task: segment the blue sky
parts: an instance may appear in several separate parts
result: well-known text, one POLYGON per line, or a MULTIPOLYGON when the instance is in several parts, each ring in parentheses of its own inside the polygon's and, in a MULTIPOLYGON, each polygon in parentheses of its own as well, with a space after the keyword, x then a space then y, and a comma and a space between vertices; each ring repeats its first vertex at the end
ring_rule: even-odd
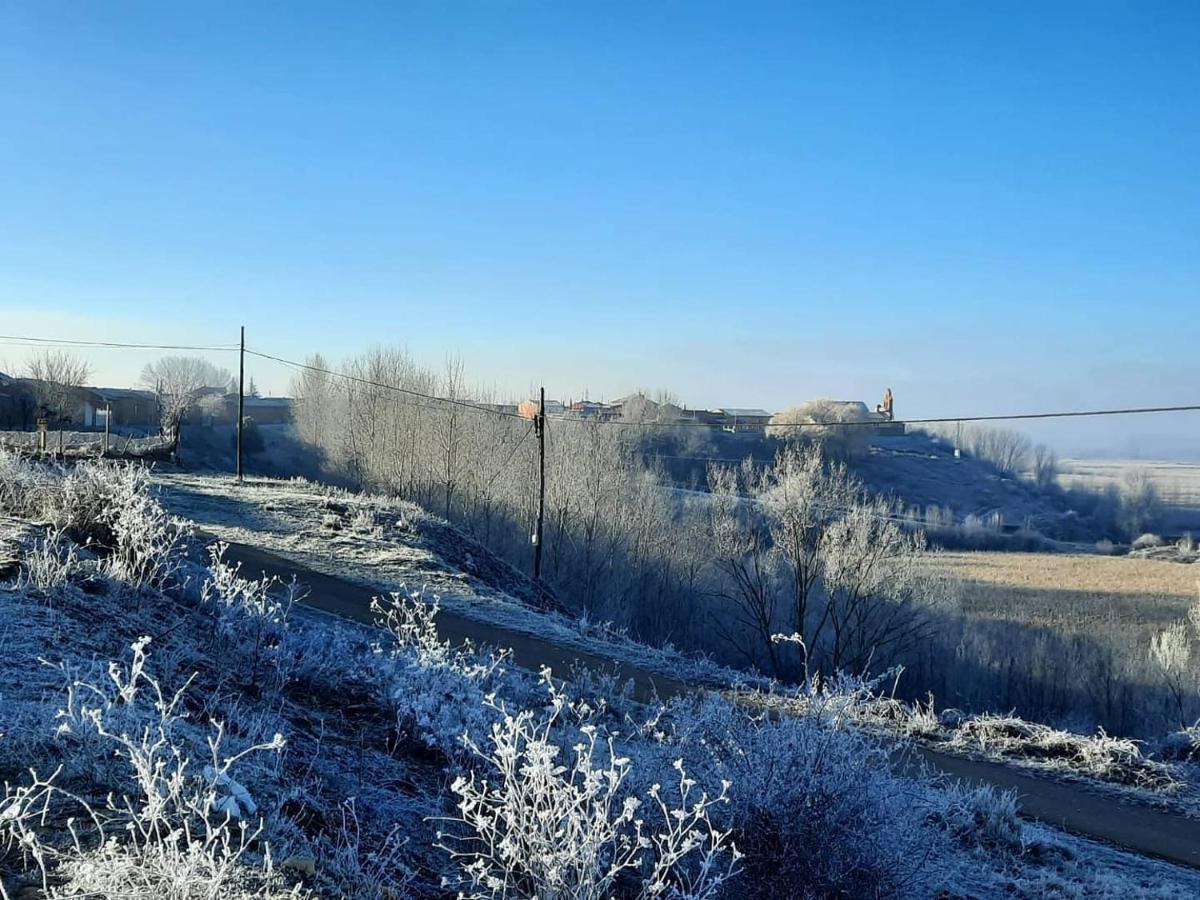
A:
MULTIPOLYGON (((992 413, 1053 407, 1197 402, 1200 362, 1200 5, 1193 3, 784 3, 56 4, 0 3, 0 334, 230 342, 244 323, 252 346, 293 358, 318 349, 335 358, 377 342, 399 342, 430 363, 460 352, 474 378, 515 394, 544 381, 552 395, 612 397, 641 386, 669 386, 692 404, 780 406, 817 395, 874 399, 890 383, 902 415, 992 413)), ((1197 418, 1079 425, 1053 438, 1146 451, 1200 435, 1197 418)), ((130 382, 145 359, 136 354, 94 354, 98 381, 130 382)), ((260 367, 259 383, 282 390, 285 373, 260 367)), ((0 347, 14 368, 25 350, 0 347)))

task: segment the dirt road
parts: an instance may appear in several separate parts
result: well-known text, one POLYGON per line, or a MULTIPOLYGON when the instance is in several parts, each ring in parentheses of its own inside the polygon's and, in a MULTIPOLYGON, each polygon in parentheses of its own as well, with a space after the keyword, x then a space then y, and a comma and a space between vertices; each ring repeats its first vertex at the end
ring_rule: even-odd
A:
MULTIPOLYGON (((1149 856, 1200 868, 1200 821, 1088 791, 1086 787, 1039 777, 998 763, 952 756, 923 748, 917 752, 930 765, 950 777, 972 783, 983 783, 1018 791, 1022 814, 1085 837, 1100 840, 1149 856)), ((664 698, 698 689, 691 685, 591 654, 563 647, 543 639, 508 631, 443 611, 438 614, 437 625, 442 638, 457 643, 468 640, 512 649, 515 664, 533 670, 549 665, 558 674, 569 672, 573 663, 618 672, 621 678, 633 681, 636 695, 644 699, 657 695, 664 698)), ((225 558, 243 564, 248 574, 264 573, 286 579, 293 577, 310 588, 305 605, 351 620, 370 623, 369 600, 380 592, 309 569, 280 556, 242 544, 230 544, 225 558)))

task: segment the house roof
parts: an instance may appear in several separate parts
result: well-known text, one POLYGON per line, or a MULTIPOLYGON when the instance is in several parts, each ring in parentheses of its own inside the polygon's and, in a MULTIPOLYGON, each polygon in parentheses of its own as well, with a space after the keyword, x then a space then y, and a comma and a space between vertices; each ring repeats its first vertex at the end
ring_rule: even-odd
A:
POLYGON ((269 408, 286 408, 292 406, 293 402, 293 398, 283 397, 246 397, 244 403, 246 407, 269 408))
POLYGON ((150 400, 155 400, 155 395, 153 391, 141 389, 97 387, 90 389, 105 400, 135 399, 150 400))
POLYGON ((718 411, 728 417, 739 418, 757 418, 765 417, 769 418, 772 414, 765 410, 757 408, 722 408, 718 411))

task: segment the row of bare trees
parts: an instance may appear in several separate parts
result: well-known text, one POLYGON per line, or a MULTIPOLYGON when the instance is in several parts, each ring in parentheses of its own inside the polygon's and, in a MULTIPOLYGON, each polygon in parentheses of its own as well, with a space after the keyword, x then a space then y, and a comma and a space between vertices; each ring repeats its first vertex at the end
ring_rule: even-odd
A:
MULTIPOLYGON (((772 636, 793 633, 803 640, 809 666, 863 668, 886 664, 927 636, 929 607, 945 593, 926 573, 924 544, 891 519, 886 504, 870 497, 842 466, 825 461, 819 441, 789 441, 771 467, 713 468, 710 494, 675 491, 660 470, 640 452, 637 430, 594 422, 553 420, 547 431, 543 577, 572 609, 594 621, 611 621, 647 640, 709 650, 785 677, 800 674, 800 659, 772 636)), ((422 367, 401 350, 380 348, 346 361, 332 378, 330 362, 316 355, 293 383, 300 437, 320 450, 329 471, 358 485, 408 498, 448 519, 521 568, 528 569, 536 499, 536 447, 530 422, 473 406, 493 400, 486 392, 469 390, 461 361, 451 360, 440 373, 422 367), (418 395, 434 395, 458 402, 437 402, 418 395)))

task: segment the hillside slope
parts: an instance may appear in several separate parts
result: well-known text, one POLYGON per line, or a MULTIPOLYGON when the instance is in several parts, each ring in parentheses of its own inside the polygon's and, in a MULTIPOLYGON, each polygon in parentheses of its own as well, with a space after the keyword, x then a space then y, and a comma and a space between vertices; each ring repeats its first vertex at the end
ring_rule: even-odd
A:
MULTIPOLYGON (((952 446, 921 431, 901 436, 873 438, 866 452, 850 461, 850 468, 871 491, 894 498, 904 510, 923 520, 927 510, 936 506, 938 517, 953 516, 953 522, 960 525, 970 515, 986 522, 997 514, 1004 531, 1029 526, 1048 537, 1069 541, 1096 541, 1101 535, 1096 524, 1070 510, 1062 493, 1041 491, 1027 481, 1000 473, 989 463, 964 455, 956 458, 952 446)), ((749 458, 758 466, 770 463, 782 444, 778 440, 751 433, 735 434, 709 429, 677 429, 645 438, 639 448, 646 458, 658 461, 677 487, 704 490, 707 484, 706 471, 710 462, 731 466, 749 458)))
POLYGON ((280 584, 248 579, 180 534, 134 470, 91 465, 36 473, 2 501, 16 517, 61 524, 30 543, 22 533, 19 578, 0 583, 0 613, 16 626, 0 632, 0 833, 0 896, 309 897, 576 896, 772 897, 776 896, 1189 897, 1200 891, 1200 874, 1077 839, 1016 820, 1011 796, 938 784, 923 773, 897 774, 903 745, 847 727, 842 711, 857 695, 822 689, 791 717, 761 717, 711 693, 643 707, 603 676, 580 674, 568 698, 560 682, 514 669, 493 653, 457 652, 435 634, 430 594, 396 593, 378 607, 381 629, 313 616, 280 584), (630 853, 610 880, 604 862, 621 847, 630 853))

